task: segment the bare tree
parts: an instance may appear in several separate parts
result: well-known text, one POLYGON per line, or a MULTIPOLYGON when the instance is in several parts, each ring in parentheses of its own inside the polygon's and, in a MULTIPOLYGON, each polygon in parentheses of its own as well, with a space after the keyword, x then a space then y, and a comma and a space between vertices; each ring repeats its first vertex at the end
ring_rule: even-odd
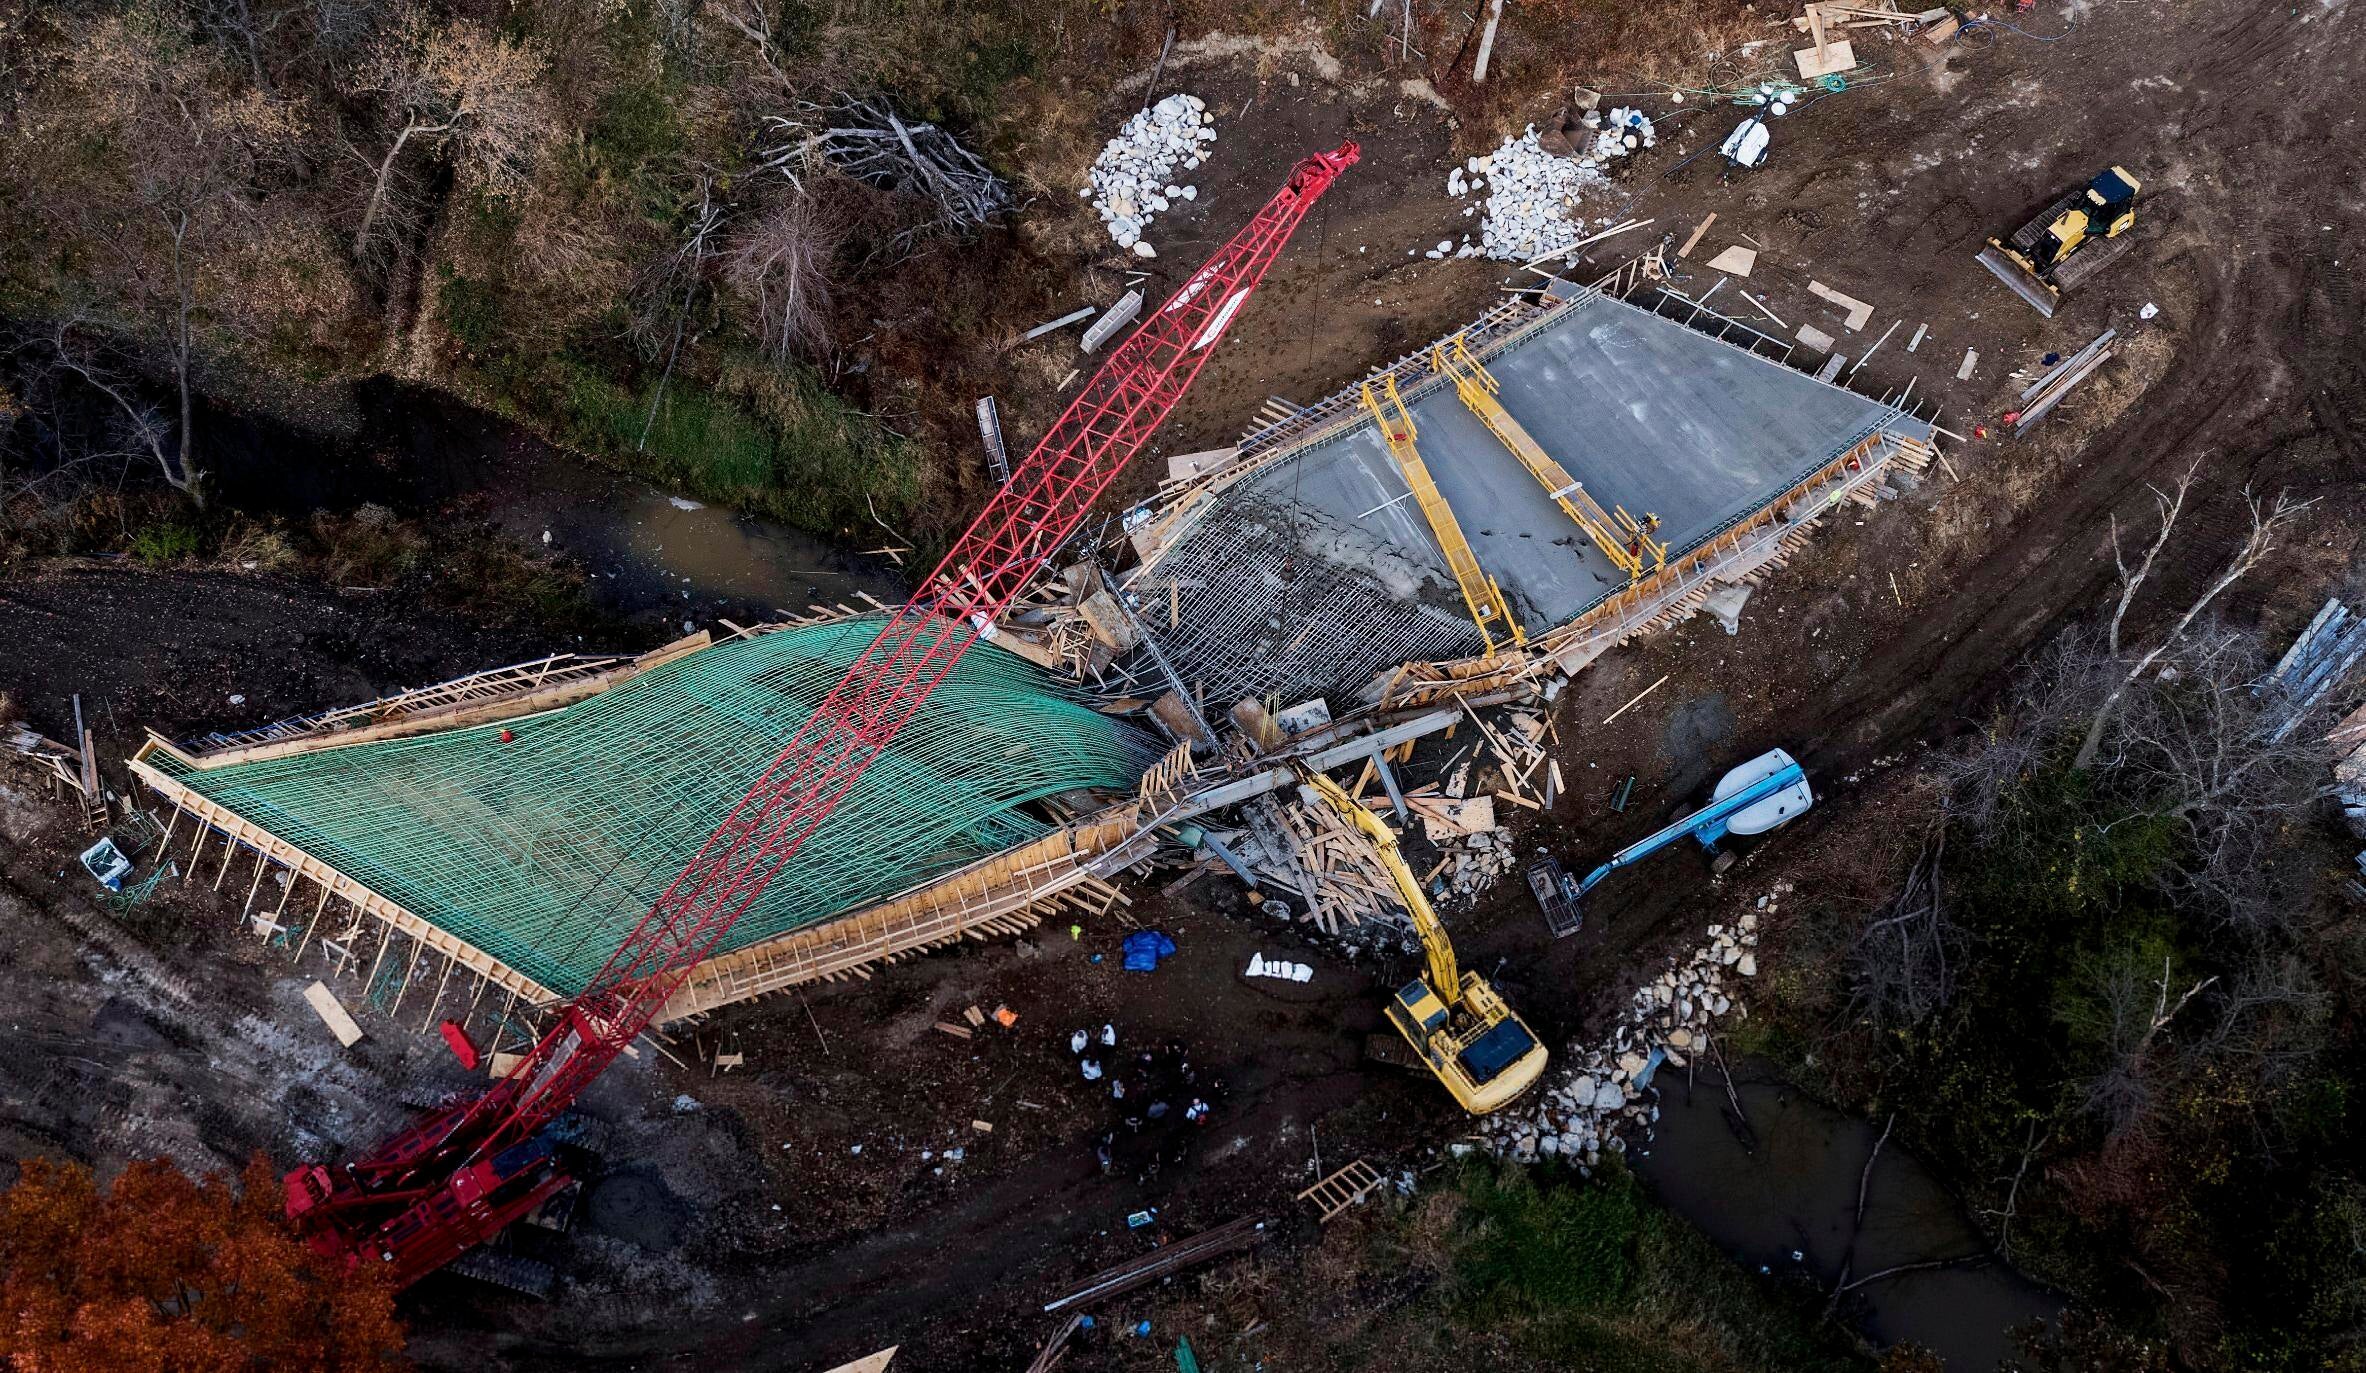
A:
POLYGON ((777 361, 797 352, 816 352, 828 346, 833 285, 829 271, 842 233, 837 217, 812 193, 793 187, 747 217, 732 238, 721 262, 725 277, 735 291, 753 306, 765 352, 777 361))
POLYGON ((1899 894, 1857 932, 1848 956, 1852 1012, 1867 1016, 1884 1029, 1917 1025, 1952 1002, 1958 973, 1967 961, 1969 938, 1950 915, 1943 897, 1942 869, 1949 820, 1944 808, 1915 859, 1899 894))
POLYGON ((415 145, 454 159, 463 182, 495 196, 512 193, 524 184, 552 130, 551 112, 541 83, 546 64, 537 49, 462 20, 436 25, 414 10, 382 37, 365 70, 362 89, 377 94, 386 107, 389 134, 355 238, 356 257, 366 253, 385 210, 398 160, 415 145))
POLYGON ((2126 818, 2169 822, 2179 828, 2189 853, 2169 878, 2173 893, 2191 905, 2248 928, 2282 922, 2291 900, 2277 885, 2290 852, 2285 836, 2290 826, 2333 788, 2313 732, 2283 733, 2278 711, 2253 691, 2266 655, 2256 635, 2222 631, 2191 638, 2159 657, 2157 673, 2135 690, 2125 690, 2109 732, 2115 758, 2115 788, 2130 805, 2126 818))
POLYGON ((671 316, 671 334, 665 365, 654 392, 636 447, 645 450, 683 342, 692 310, 700 292, 707 287, 708 266, 718 253, 717 245, 726 220, 726 208, 715 199, 715 177, 703 173, 698 180, 698 205, 691 214, 679 248, 659 261, 654 270, 644 274, 644 287, 638 294, 650 307, 632 311, 632 332, 647 354, 663 323, 671 316))
POLYGON ((151 463, 167 484, 201 503, 200 474, 186 464, 184 449, 175 440, 172 424, 154 407, 139 396, 135 382, 106 356, 105 346, 91 339, 80 320, 65 320, 51 325, 37 341, 47 356, 43 361, 74 377, 110 404, 117 416, 122 451, 151 463))
POLYGON ((2141 1125, 2155 1094, 2151 1061, 2163 1033, 2189 1003, 2219 980, 2214 976, 2198 979, 2181 992, 2172 992, 2172 961, 2164 954, 2157 980, 2151 977, 2137 950, 2132 947, 2096 960, 2091 968, 2096 1022, 2087 1029, 2100 1032, 2105 1055, 2104 1065, 2084 1086, 2084 1103, 2116 1136, 2141 1125))
POLYGON ((199 324, 210 303, 242 311, 225 282, 208 286, 209 260, 218 246, 261 238, 266 181, 292 155, 300 124, 292 110, 247 87, 208 53, 171 34, 109 20, 97 26, 73 52, 72 75, 83 101, 74 114, 110 153, 121 180, 82 178, 70 192, 48 198, 44 207, 58 236, 97 249, 94 274, 161 351, 178 393, 178 422, 164 468, 167 480, 194 499, 202 499, 202 478, 194 436, 193 400, 199 324))
MULTIPOLYGON (((2239 551, 2151 649, 2136 658, 2096 708, 2073 765, 2082 771, 2093 765, 2112 717, 2127 692, 2176 642, 2217 597, 2257 566, 2269 553, 2281 528, 2296 518, 2311 502, 2295 502, 2280 493, 2270 508, 2248 490, 2244 493, 2251 520, 2251 531, 2239 551)), ((2114 658, 2121 658, 2121 628, 2124 617, 2162 552, 2171 542, 2186 498, 2198 472, 2198 463, 2181 477, 2171 493, 2152 488, 2159 516, 2159 532, 2133 569, 2122 553, 2115 516, 2111 541, 2123 589, 2108 625, 2105 651, 2114 658)))

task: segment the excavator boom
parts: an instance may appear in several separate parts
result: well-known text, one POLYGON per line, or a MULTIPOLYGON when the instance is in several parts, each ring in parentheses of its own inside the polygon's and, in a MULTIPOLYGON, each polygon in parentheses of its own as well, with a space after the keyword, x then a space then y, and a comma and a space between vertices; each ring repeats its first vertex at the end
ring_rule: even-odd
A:
POLYGON ((1476 973, 1460 971, 1452 943, 1420 883, 1405 862, 1392 829, 1324 774, 1307 768, 1301 774, 1306 786, 1373 840, 1380 861, 1400 895, 1426 954, 1428 977, 1396 990, 1385 1012, 1427 1068, 1468 1112, 1483 1115, 1510 1104, 1542 1075, 1548 1052, 1493 987, 1476 973))

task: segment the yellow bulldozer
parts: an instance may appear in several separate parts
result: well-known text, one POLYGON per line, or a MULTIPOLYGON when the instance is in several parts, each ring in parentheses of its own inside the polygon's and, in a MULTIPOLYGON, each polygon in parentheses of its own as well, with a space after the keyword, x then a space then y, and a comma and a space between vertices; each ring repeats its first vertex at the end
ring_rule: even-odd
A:
POLYGON ((1976 260, 2046 317, 2052 317, 2064 294, 2114 261, 2133 245, 2134 205, 2141 184, 2124 169, 2114 166, 2094 177, 2087 185, 2062 197, 2004 240, 1992 238, 1976 260))
POLYGON ((1329 777, 1308 769, 1301 774, 1306 786, 1371 838, 1426 953, 1427 973, 1396 990, 1385 1010, 1388 1017, 1421 1062, 1469 1113, 1485 1116, 1508 1105, 1542 1077, 1549 1052, 1495 990, 1478 973, 1460 970, 1452 943, 1420 883, 1401 856, 1394 831, 1329 777))

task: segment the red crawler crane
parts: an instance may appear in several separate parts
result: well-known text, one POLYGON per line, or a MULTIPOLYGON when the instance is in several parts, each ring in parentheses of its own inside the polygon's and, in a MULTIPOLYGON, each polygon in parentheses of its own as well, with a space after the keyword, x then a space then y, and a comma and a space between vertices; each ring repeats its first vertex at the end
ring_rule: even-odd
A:
POLYGON ((441 1110, 342 1167, 308 1164, 285 1177, 287 1212, 317 1251, 381 1263, 399 1288, 431 1273, 532 1211, 569 1181, 551 1125, 641 1031, 893 739, 971 643, 992 635, 995 621, 1076 529, 1095 500, 1170 412, 1315 200, 1360 156, 1353 141, 1299 163, 1283 188, 1110 357, 833 690, 535 1047, 484 1094, 441 1110))

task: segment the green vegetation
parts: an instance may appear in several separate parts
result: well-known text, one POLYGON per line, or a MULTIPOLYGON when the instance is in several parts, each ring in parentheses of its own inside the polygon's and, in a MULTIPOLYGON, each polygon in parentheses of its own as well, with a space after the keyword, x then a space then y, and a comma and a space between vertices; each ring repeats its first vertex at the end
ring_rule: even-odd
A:
MULTIPOLYGON (((1382 1367, 1475 1370, 1584 1370, 1588 1373, 1846 1373, 1875 1367, 1846 1334, 1821 1320, 1820 1292, 1762 1281, 1737 1267, 1691 1225, 1652 1201, 1633 1177, 1613 1165, 1588 1180, 1557 1164, 1527 1170, 1475 1157, 1436 1175, 1410 1198, 1380 1193, 1322 1231, 1309 1250, 1267 1259, 1253 1278, 1160 1303, 1153 1328, 1197 1331, 1218 1310, 1218 1325, 1239 1329, 1264 1322, 1253 1352, 1266 1366, 1356 1373, 1382 1367)), ((1127 1367, 1149 1368, 1152 1349, 1126 1350, 1127 1367)), ((1246 1354, 1211 1367, 1250 1367, 1246 1354)))
POLYGON ((1458 1322, 1474 1331, 1493 1330, 1511 1338, 1527 1353, 1558 1367, 1616 1371, 1716 1369, 1843 1369, 1862 1362, 1845 1337, 1820 1321, 1816 1294, 1804 1288, 1776 1288, 1750 1277, 1689 1224, 1645 1197, 1638 1182, 1616 1167, 1589 1183, 1559 1169, 1531 1171, 1473 1163, 1456 1180, 1461 1209, 1453 1242, 1452 1303, 1458 1322))
POLYGON ((2275 721, 2247 689, 2262 660, 2255 644, 2222 638, 2173 654, 2115 709, 2096 765, 2075 768, 2077 746, 2122 668, 2073 640, 2040 665, 1979 742, 1944 761, 1902 809, 1925 817, 1913 857, 1843 854, 1799 883, 1831 904, 1808 921, 1842 936, 1802 951, 1804 968, 1755 1031, 1753 1046, 1826 1094, 1897 1116, 1899 1132, 1995 1217, 2000 1248, 2089 1307, 2071 1344, 2039 1351, 2033 1367, 2152 1366, 2170 1350, 2188 1367, 2296 1372, 2361 1366, 2350 1335, 2366 1310, 2366 1174, 2348 1107, 2360 1091, 2358 1043, 2327 975, 2357 949, 2366 924, 2319 875, 2341 852, 2311 835, 2324 761, 2312 746, 2271 738, 2275 721))

